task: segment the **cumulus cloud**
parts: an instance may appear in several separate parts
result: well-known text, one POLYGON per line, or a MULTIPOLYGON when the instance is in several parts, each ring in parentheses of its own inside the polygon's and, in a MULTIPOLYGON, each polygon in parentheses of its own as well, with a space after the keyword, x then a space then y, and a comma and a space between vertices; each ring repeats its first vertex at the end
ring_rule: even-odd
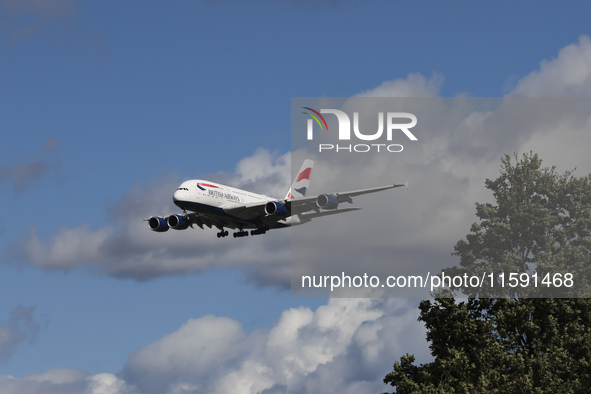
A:
MULTIPOLYGON (((540 67, 519 81, 513 91, 508 94, 509 97, 563 97, 558 103, 574 108, 578 108, 578 112, 589 112, 589 97, 591 97, 591 39, 583 34, 578 41, 561 49, 556 57, 541 61, 540 67)), ((587 148, 591 142, 591 134, 585 131, 591 127, 591 116, 580 116, 570 118, 560 117, 537 124, 535 132, 530 134, 523 144, 524 150, 531 150, 538 153, 543 160, 549 165, 556 165, 559 171, 573 170, 576 166, 578 175, 591 174, 591 164, 587 158, 589 157, 587 148)), ((554 113, 550 108, 549 112, 554 113)), ((546 99, 537 99, 541 101, 546 99)))
POLYGON ((222 181, 240 188, 258 193, 276 197, 284 197, 290 184, 290 153, 279 156, 263 148, 257 148, 254 154, 239 161, 234 174, 225 174, 221 173, 215 174, 216 178, 222 181))
MULTIPOLYGON (((591 168, 591 159, 586 155, 572 157, 568 150, 580 149, 578 144, 588 140, 589 114, 588 105, 572 103, 566 99, 546 99, 497 98, 489 99, 465 98, 433 98, 395 99, 362 97, 349 99, 335 107, 325 97, 321 108, 346 108, 350 114, 353 108, 359 113, 359 123, 375 130, 371 117, 399 107, 417 116, 416 141, 410 141, 401 133, 390 142, 404 145, 403 152, 372 154, 340 152, 317 153, 316 143, 335 143, 328 132, 321 134, 307 153, 317 160, 309 192, 313 194, 373 187, 409 181, 410 190, 396 189, 354 198, 355 206, 362 207, 361 211, 334 216, 292 229, 292 289, 301 287, 302 275, 321 277, 328 275, 376 275, 383 281, 389 276, 433 274, 457 263, 451 253, 456 242, 464 237, 475 220, 474 203, 491 201, 491 197, 484 185, 486 178, 494 179, 498 176, 501 156, 508 153, 530 151, 532 140, 541 143, 569 135, 570 140, 563 139, 560 148, 542 157, 548 167, 571 159, 580 170, 591 168)), ((428 292, 421 288, 403 289, 391 288, 392 295, 422 297, 428 296, 428 292)), ((352 288, 345 296, 366 296, 361 288, 352 288)), ((342 146, 366 141, 338 141, 342 146)), ((382 296, 382 288, 378 285, 376 296, 382 296)), ((342 208, 351 206, 343 202, 342 208)))
POLYGON ((31 342, 35 339, 37 334, 41 327, 34 318, 35 306, 26 307, 19 304, 11 313, 8 323, 4 325, 0 324, 0 363, 5 363, 13 354, 17 346, 24 342, 31 342))
POLYGON ((238 321, 228 318, 209 315, 189 320, 177 330, 131 354, 120 374, 103 373, 92 375, 79 369, 53 369, 41 374, 22 377, 0 376, 0 393, 51 394, 130 394, 265 393, 333 393, 380 392, 385 390, 382 380, 395 360, 396 355, 413 352, 420 363, 430 359, 423 325, 416 320, 416 301, 406 300, 350 299, 332 299, 325 305, 313 310, 303 307, 285 310, 274 326, 267 330, 259 330, 246 334, 238 321))
MULTIPOLYGON (((155 179, 148 185, 135 185, 109 211, 111 216, 110 225, 102 228, 93 228, 89 223, 76 228, 60 228, 54 235, 44 239, 40 238, 34 228, 25 236, 10 246, 3 260, 15 260, 32 264, 43 269, 65 271, 82 267, 88 267, 115 277, 145 280, 162 276, 199 272, 209 267, 240 268, 244 270, 247 278, 259 285, 272 285, 288 288, 290 283, 290 232, 286 230, 271 231, 263 237, 250 237, 236 240, 218 239, 214 236, 215 230, 200 230, 172 231, 162 234, 150 232, 142 219, 152 215, 166 215, 179 211, 171 202, 171 194, 181 181, 176 173, 163 178, 155 179)), ((291 153, 278 156, 264 149, 258 149, 253 155, 238 162, 234 173, 216 173, 206 177, 211 180, 274 197, 284 197, 290 182, 291 153)), ((400 96, 414 85, 416 91, 426 95, 436 94, 441 77, 435 76, 430 80, 418 75, 410 75, 406 81, 400 79, 377 89, 390 89, 389 94, 393 95, 396 90, 400 96)), ((312 180, 318 192, 337 191, 320 176, 318 182, 312 180)), ((366 179, 363 185, 349 185, 354 188, 376 186, 366 179)), ((331 162, 317 164, 321 171, 331 168, 331 162)), ((330 176, 339 177, 343 169, 338 169, 330 176)))
MULTIPOLYGON (((98 394, 149 393, 342 393, 381 392, 388 389, 380 382, 401 354, 413 352, 421 363, 429 360, 424 327, 418 321, 415 301, 395 299, 332 299, 314 311, 304 307, 285 310, 272 328, 247 333, 232 319, 211 315, 189 320, 177 330, 131 354, 120 375, 106 374, 91 375, 81 370, 51 370, 43 374, 17 378, 0 375, 0 393, 93 393, 98 394)), ((358 212, 318 221, 303 236, 321 231, 322 238, 311 236, 301 254, 312 253, 317 261, 324 257, 365 262, 363 249, 339 255, 343 237, 353 239, 360 234, 372 233, 365 246, 388 256, 391 270, 397 268, 393 259, 441 259, 474 219, 472 202, 487 199, 482 178, 497 176, 500 156, 513 150, 546 149, 542 156, 547 165, 569 162, 591 173, 587 154, 572 154, 590 143, 587 136, 591 123, 585 101, 554 100, 528 101, 512 98, 487 101, 464 99, 434 102, 430 109, 440 123, 433 134, 417 134, 422 145, 408 146, 409 160, 364 156, 344 164, 327 155, 315 168, 316 192, 337 190, 341 187, 369 187, 386 178, 411 181, 411 190, 365 196, 362 221, 358 212), (364 167, 373 169, 369 172, 359 170, 364 167)), ((259 281, 266 260, 274 267, 289 267, 282 257, 288 249, 288 238, 273 246, 264 240, 278 241, 270 236, 246 239, 244 243, 221 243, 209 232, 150 233, 139 218, 170 209, 170 193, 180 181, 175 174, 146 185, 133 187, 112 210, 111 226, 102 229, 82 228, 60 230, 54 238, 41 240, 33 233, 21 240, 16 249, 22 260, 47 269, 65 269, 94 264, 109 275, 144 278, 138 270, 148 272, 149 277, 195 271, 209 266, 250 267, 259 281), (261 258, 248 259, 247 252, 261 258), (74 250, 63 251, 66 244, 74 250), (195 249, 203 255, 195 258, 195 249)), ((262 149, 238 164, 235 174, 214 174, 228 183, 277 196, 289 187, 289 155, 277 157, 262 149)), ((569 80, 554 69, 567 70, 583 56, 572 55, 586 50, 586 38, 569 47, 518 84, 514 95, 536 96, 536 84, 550 86, 562 95, 574 90, 569 80), (555 87, 545 81, 560 81, 555 87)), ((285 274, 281 269, 266 279, 273 284, 285 274)), ((425 78, 412 77, 418 87, 430 85, 425 78)), ((381 86, 406 85, 401 82, 381 86)), ((396 87, 391 94, 404 90, 396 87)))
POLYGON ((240 324, 232 319, 209 315, 198 319, 192 319, 185 323, 179 330, 164 337, 158 341, 130 355, 124 374, 128 380, 136 382, 141 387, 143 392, 149 388, 152 392, 165 392, 172 381, 190 381, 192 385, 202 380, 210 374, 219 372, 220 367, 228 361, 237 357, 245 347, 244 339, 245 335, 240 324))
MULTIPOLYGON (((133 186, 110 210, 109 226, 94 229, 90 223, 74 228, 61 228, 49 238, 40 238, 34 229, 10 245, 2 257, 3 261, 20 261, 48 270, 70 270, 84 266, 114 277, 145 280, 162 276, 199 272, 210 267, 243 269, 248 279, 260 285, 290 286, 291 250, 295 260, 305 263, 291 271, 296 276, 310 267, 322 274, 346 273, 357 274, 368 266, 368 257, 379 261, 372 275, 414 274, 411 268, 421 273, 432 272, 457 263, 450 255, 456 242, 465 236, 474 220, 474 202, 487 202, 491 197, 484 186, 485 178, 496 178, 502 155, 537 150, 547 166, 556 165, 565 170, 576 167, 582 172, 591 171, 591 161, 583 151, 590 141, 588 106, 584 101, 571 102, 568 98, 542 99, 511 97, 486 99, 422 97, 385 99, 384 96, 436 96, 443 79, 439 74, 429 78, 412 73, 407 78, 390 81, 338 104, 343 108, 353 108, 361 101, 369 111, 360 111, 360 125, 376 129, 376 113, 400 107, 417 115, 420 121, 413 131, 420 140, 411 142, 401 134, 404 152, 391 154, 319 155, 303 148, 281 156, 262 149, 238 162, 234 173, 217 173, 206 176, 211 180, 275 197, 283 197, 290 183, 290 168, 298 169, 304 158, 316 158, 309 194, 357 189, 410 181, 410 191, 399 189, 353 198, 360 211, 315 220, 310 224, 289 230, 272 230, 267 235, 237 239, 217 239, 214 230, 191 230, 156 233, 149 231, 142 219, 154 215, 167 215, 179 211, 171 202, 171 195, 182 179, 176 174, 153 180, 150 184, 133 186), (326 272, 319 272, 324 263, 331 264, 326 272)), ((579 60, 585 56, 566 55, 585 52, 589 39, 581 38, 580 42, 561 51, 557 59, 549 61, 534 75, 537 81, 553 80, 555 64, 586 63, 579 60)), ((333 108, 329 98, 322 98, 322 108, 333 108)), ((529 76, 515 90, 525 92, 529 76)), ((317 138, 330 138, 328 132, 317 138)), ((563 80, 560 86, 567 86, 569 82, 563 80)))
MULTIPOLYGON (((237 239, 218 239, 215 235, 216 229, 189 229, 182 231, 171 230, 166 233, 155 233, 149 230, 143 219, 153 215, 167 215, 180 212, 172 203, 172 194, 181 181, 177 174, 154 180, 147 185, 136 185, 116 204, 109 209, 110 225, 96 230, 89 223, 76 228, 63 227, 47 239, 41 239, 34 228, 20 239, 13 242, 2 255, 2 262, 18 261, 30 264, 46 270, 61 270, 66 271, 85 266, 115 277, 143 280, 161 276, 198 272, 208 267, 243 268, 249 277, 263 285, 289 286, 289 231, 271 231, 267 235, 237 239)), ((260 148, 253 155, 242 160, 237 164, 235 174, 220 173, 206 176, 211 180, 276 197, 283 197, 289 188, 290 154, 278 156, 260 148)))
POLYGON ((363 92, 357 95, 357 97, 437 97, 439 93, 442 84, 444 80, 443 75, 436 73, 429 79, 418 73, 411 73, 405 78, 400 78, 393 80, 383 82, 380 86, 363 92))
POLYGON ((238 323, 230 319, 211 316, 190 320, 175 332, 131 355, 122 374, 127 382, 137 387, 141 393, 269 393, 274 392, 291 393, 342 392, 352 387, 363 387, 369 392, 379 392, 384 389, 381 378, 393 362, 392 355, 413 349, 422 360, 428 357, 424 328, 416 320, 416 306, 412 302, 395 300, 332 300, 315 311, 302 307, 285 310, 271 330, 258 330, 246 336, 238 323), (405 341, 399 340, 404 335, 405 341))
POLYGON ((556 58, 541 61, 539 68, 520 80, 509 96, 526 97, 587 97, 591 96, 591 39, 587 36, 583 35, 579 39, 578 43, 571 44, 561 49, 556 58))
POLYGON ((16 378, 9 375, 0 376, 0 391, 4 394, 137 394, 134 388, 129 386, 121 379, 112 374, 104 373, 92 375, 82 370, 76 369, 52 369, 42 374, 30 375, 20 378, 16 378))
MULTIPOLYGON (((318 152, 317 143, 336 143, 330 133, 317 133, 311 146, 292 156, 292 163, 295 167, 302 158, 311 156, 318 160, 310 193, 349 190, 409 181, 410 191, 395 190, 354 198, 361 211, 317 221, 311 226, 295 227, 292 231, 292 289, 300 288, 302 275, 362 275, 366 273, 384 278, 390 275, 435 273, 458 262, 450 255, 456 242, 465 236, 475 219, 474 203, 491 201, 491 196, 484 186, 485 178, 493 179, 498 176, 501 156, 515 152, 538 151, 546 166, 556 166, 561 171, 577 168, 577 175, 591 174, 591 160, 585 150, 591 141, 589 108, 591 101, 567 96, 588 96, 591 91, 591 40, 584 35, 578 42, 561 50, 557 58, 542 62, 540 69, 519 81, 514 92, 503 98, 436 98, 443 78, 436 75, 429 80, 420 74, 410 74, 407 78, 388 81, 373 89, 346 100, 321 98, 318 102, 298 105, 325 108, 340 108, 348 113, 359 112, 359 124, 367 135, 375 132, 379 113, 385 114, 395 108, 415 114, 419 120, 413 131, 419 141, 410 141, 400 134, 400 138, 382 142, 403 144, 405 150, 398 154, 378 154, 318 152)), ((406 296, 425 297, 427 292, 392 289, 406 296)), ((327 116, 328 128, 332 131, 336 126, 335 116, 327 116)), ((363 288, 343 294, 365 296, 363 288)), ((292 119, 292 130, 305 129, 292 119)), ((297 295, 321 295, 317 293, 298 292, 297 295)), ((352 141, 337 141, 342 145, 347 146, 352 141)), ((376 297, 384 293, 379 286, 376 297)))
POLYGON ((85 380, 85 384, 87 384, 84 394, 132 394, 137 393, 135 387, 127 385, 121 378, 109 373, 103 373, 91 376, 88 376, 85 380))
MULTIPOLYGON (((393 274, 398 262, 441 261, 474 220, 473 202, 488 199, 483 178, 497 176, 501 154, 532 149, 542 155, 546 165, 557 164, 563 170, 577 166, 582 173, 591 173, 591 162, 585 148, 591 143, 591 121, 586 101, 560 100, 520 101, 520 97, 553 96, 589 96, 590 40, 585 36, 561 50, 556 58, 542 62, 540 68, 518 82, 510 97, 485 102, 464 98, 427 102, 432 119, 421 117, 418 145, 405 144, 409 156, 359 156, 353 161, 342 162, 329 155, 317 161, 311 192, 338 191, 409 180, 412 189, 390 191, 357 199, 363 211, 328 218, 300 228, 304 247, 296 250, 311 263, 332 259, 348 270, 366 269, 367 255, 383 256, 384 273, 393 274), (369 234, 360 247, 353 242, 343 243, 369 234), (437 127, 425 128, 430 121, 437 121, 437 127)), ((211 315, 190 319, 177 330, 131 354, 120 374, 101 373, 94 375, 78 369, 53 369, 41 374, 22 377, 0 376, 0 393, 51 394, 250 393, 378 393, 388 389, 380 382, 396 360, 407 351, 416 354, 420 363, 429 359, 424 326, 417 321, 416 301, 395 299, 332 299, 316 310, 303 307, 285 310, 272 328, 248 333, 233 319, 211 315)), ((8 248, 2 259, 16 259, 50 271, 90 267, 108 275, 142 280, 199 271, 212 266, 245 269, 251 279, 260 284, 289 285, 289 232, 273 231, 263 237, 217 240, 214 230, 192 230, 159 234, 150 232, 141 220, 146 216, 176 212, 169 199, 180 181, 176 173, 144 185, 135 185, 109 210, 110 224, 102 229, 86 224, 76 228, 60 228, 52 237, 40 238, 34 229, 8 248)), ((261 149, 238 163, 234 174, 212 174, 210 179, 280 198, 289 188, 291 155, 278 156, 261 149)), ((0 329, 0 361, 8 360, 20 344, 34 339, 41 326, 34 320, 34 307, 17 307, 0 329)), ((359 95, 365 97, 437 97, 443 78, 435 74, 431 79, 412 73, 406 78, 387 82, 359 95)), ((8 180, 22 188, 47 173, 46 161, 42 158, 0 168, 0 182, 8 180)), ((42 155, 58 147, 55 140, 42 150, 42 155)), ((294 162, 297 167, 301 162, 299 155, 294 162)))

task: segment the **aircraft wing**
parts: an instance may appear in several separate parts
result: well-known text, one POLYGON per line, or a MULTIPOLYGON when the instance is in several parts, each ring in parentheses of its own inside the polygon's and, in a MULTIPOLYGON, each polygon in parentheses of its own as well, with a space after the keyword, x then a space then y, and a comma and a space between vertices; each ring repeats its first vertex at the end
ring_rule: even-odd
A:
POLYGON ((268 201, 258 202, 250 203, 239 206, 221 207, 226 213, 240 219, 246 220, 250 220, 261 217, 265 215, 265 206, 268 201))
MULTIPOLYGON (((353 202, 352 197, 353 197, 365 194, 373 193, 385 190, 405 186, 408 190, 408 182, 401 184, 396 184, 377 187, 344 192, 330 193, 326 195, 334 197, 339 203, 346 202, 351 203, 353 202)), ((320 208, 318 206, 316 202, 320 195, 305 197, 290 199, 286 200, 286 204, 288 204, 292 215, 298 214, 313 210, 318 212, 320 208)), ((335 209, 333 213, 340 213, 345 209, 335 209)), ((333 212, 331 210, 326 212, 333 212)))
POLYGON ((305 220, 310 219, 317 217, 319 217, 337 214, 354 211, 361 210, 361 208, 343 208, 345 209, 340 209, 330 210, 318 212, 311 212, 303 213, 298 215, 300 218, 305 220))
MULTIPOLYGON (((244 220, 244 223, 253 221, 260 220, 261 224, 270 225, 285 216, 281 216, 267 215, 265 208, 270 202, 274 202, 280 205, 284 205, 288 210, 288 216, 295 215, 301 215, 302 218, 310 218, 330 215, 358 210, 360 208, 331 209, 321 210, 316 201, 319 196, 294 198, 292 199, 263 201, 250 203, 238 206, 234 205, 220 207, 229 215, 235 219, 217 223, 214 220, 212 224, 218 227, 221 225, 228 227, 232 227, 239 226, 244 220)), ((327 194, 336 199, 340 203, 344 202, 353 203, 352 197, 404 186, 408 187, 407 183, 403 184, 396 184, 358 190, 327 194)))

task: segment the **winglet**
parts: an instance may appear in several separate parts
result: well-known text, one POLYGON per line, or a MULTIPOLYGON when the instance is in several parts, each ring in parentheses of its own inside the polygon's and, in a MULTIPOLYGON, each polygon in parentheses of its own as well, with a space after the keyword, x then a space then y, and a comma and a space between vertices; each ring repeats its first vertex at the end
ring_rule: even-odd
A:
POLYGON ((408 182, 408 181, 404 183, 406 184, 404 184, 407 190, 409 189, 408 182))

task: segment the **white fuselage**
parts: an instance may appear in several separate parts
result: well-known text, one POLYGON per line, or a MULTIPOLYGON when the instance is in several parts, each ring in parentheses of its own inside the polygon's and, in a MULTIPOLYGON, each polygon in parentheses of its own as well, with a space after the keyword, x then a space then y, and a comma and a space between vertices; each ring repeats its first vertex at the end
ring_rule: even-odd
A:
POLYGON ((195 204, 204 205, 217 208, 230 208, 251 203, 273 201, 278 200, 262 195, 204 180, 190 180, 184 182, 178 187, 173 196, 174 203, 182 209, 195 211, 195 204))
MULTIPOLYGON (((257 204, 264 208, 264 203, 278 201, 277 199, 205 180, 190 180, 184 182, 178 187, 173 196, 173 201, 177 206, 185 211, 191 211, 200 214, 200 219, 204 224, 208 223, 207 217, 217 219, 212 223, 223 223, 223 227, 236 228, 260 228, 266 225, 262 220, 253 220, 228 213, 228 211, 253 204, 257 204)), ((287 227, 296 224, 300 224, 299 220, 290 217, 286 217, 269 224, 270 228, 287 227)))

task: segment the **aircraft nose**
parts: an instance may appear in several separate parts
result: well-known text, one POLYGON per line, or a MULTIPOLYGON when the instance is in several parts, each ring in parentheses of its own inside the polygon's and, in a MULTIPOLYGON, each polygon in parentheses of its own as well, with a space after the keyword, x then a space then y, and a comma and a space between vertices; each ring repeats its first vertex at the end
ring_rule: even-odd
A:
POLYGON ((173 202, 176 203, 181 199, 180 192, 178 189, 173 195, 173 202))

